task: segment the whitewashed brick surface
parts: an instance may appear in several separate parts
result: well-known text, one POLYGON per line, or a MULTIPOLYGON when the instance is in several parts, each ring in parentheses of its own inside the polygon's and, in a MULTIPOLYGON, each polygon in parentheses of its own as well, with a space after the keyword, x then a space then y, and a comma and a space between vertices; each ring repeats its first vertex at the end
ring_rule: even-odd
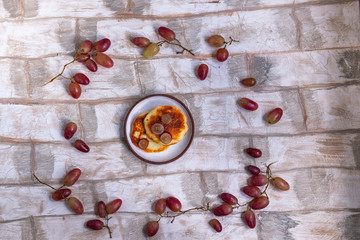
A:
POLYGON ((256 211, 257 227, 253 231, 246 226, 240 215, 247 207, 236 208, 231 216, 217 217, 223 225, 222 233, 216 233, 207 223, 215 216, 209 212, 194 211, 177 217, 173 224, 169 218, 161 219, 159 232, 152 239, 172 239, 277 240, 330 239, 353 240, 359 238, 360 220, 360 109, 359 84, 360 41, 359 0, 259 0, 255 1, 237 0, 221 1, 193 0, 177 1, 173 0, 127 1, 99 0, 90 1, 2 0, 0 4, 0 185, 0 239, 52 240, 57 239, 109 239, 108 230, 94 231, 85 228, 85 221, 96 218, 93 207, 100 200, 108 202, 116 198, 124 200, 122 206, 110 221, 114 239, 148 239, 143 232, 147 221, 159 219, 153 212, 153 203, 160 197, 175 196, 181 200, 183 210, 204 205, 210 201, 211 208, 221 204, 220 193, 229 192, 238 197, 240 204, 252 200, 241 191, 251 175, 245 170, 248 164, 256 165, 265 170, 265 164, 276 163, 272 166, 273 176, 282 176, 292 186, 288 192, 280 192, 270 186, 267 192, 271 203, 266 209, 256 211), (195 134, 192 145, 180 159, 167 165, 150 165, 136 158, 128 148, 123 133, 124 119, 131 106, 144 96, 157 93, 170 94, 180 99, 191 110, 195 123, 195 134), (74 62, 63 72, 66 78, 80 72, 90 77, 90 84, 83 87, 80 99, 73 99, 68 92, 69 79, 60 78, 44 86, 50 79, 60 73, 64 64, 73 60, 75 49, 85 39, 96 41, 105 37, 110 38, 113 43, 107 52, 114 60, 114 68, 101 68, 95 73, 90 73, 82 63, 74 62), (154 42, 162 41, 156 32, 159 26, 166 26, 174 30, 178 39, 196 54, 177 55, 178 48, 164 44, 159 53, 151 59, 143 59, 142 50, 130 42, 134 36, 146 36, 154 42), (76 167, 83 171, 76 185, 70 187, 73 195, 83 202, 85 213, 80 216, 73 214, 63 201, 56 202, 51 199, 52 190, 36 181, 32 173, 53 186, 60 187, 65 173, 76 167), (214 58, 215 48, 210 47, 206 41, 214 33, 240 40, 227 47, 230 53, 229 59, 221 64, 214 58), (279 106, 285 111, 282 119, 276 125, 269 125, 264 120, 266 113, 279 106), (240 108, 237 102, 243 96, 259 103, 259 108, 252 112, 240 108), (63 136, 64 127, 69 120, 78 124, 78 130, 72 139, 66 141, 63 136), (206 63, 210 69, 206 80, 200 82, 195 73, 200 63, 206 63), (75 139, 83 139, 90 147, 90 153, 79 152, 73 146, 75 139), (249 147, 261 148, 263 156, 255 159, 247 155, 244 150, 249 147), (241 85, 240 81, 247 77, 257 78, 257 85, 251 88, 241 85))

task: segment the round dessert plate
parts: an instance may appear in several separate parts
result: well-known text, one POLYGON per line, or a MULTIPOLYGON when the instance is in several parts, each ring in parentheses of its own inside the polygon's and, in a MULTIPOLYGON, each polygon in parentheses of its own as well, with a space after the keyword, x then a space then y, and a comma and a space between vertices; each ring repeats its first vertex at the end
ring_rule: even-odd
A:
POLYGON ((131 151, 140 159, 148 163, 155 164, 164 164, 169 163, 176 160, 182 156, 188 149, 191 145, 194 133, 194 122, 191 114, 188 108, 181 101, 174 97, 169 95, 163 94, 153 94, 155 95, 150 95, 139 100, 129 111, 125 119, 124 128, 124 133, 126 141, 131 151), (183 112, 187 119, 188 130, 184 138, 179 142, 171 146, 162 152, 154 153, 148 153, 142 150, 132 143, 130 136, 132 128, 133 121, 141 114, 148 112, 158 106, 174 106, 178 108, 183 112))

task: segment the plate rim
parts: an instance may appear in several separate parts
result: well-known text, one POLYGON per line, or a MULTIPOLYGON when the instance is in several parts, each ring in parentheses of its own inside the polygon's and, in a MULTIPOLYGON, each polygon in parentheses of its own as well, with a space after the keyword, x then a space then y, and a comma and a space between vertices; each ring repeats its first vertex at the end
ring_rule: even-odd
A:
POLYGON ((131 152, 138 158, 143 161, 147 163, 158 165, 160 165, 170 163, 178 159, 183 156, 190 146, 193 140, 195 127, 193 118, 191 113, 187 106, 181 101, 175 97, 172 96, 167 94, 152 94, 142 98, 139 100, 131 107, 126 115, 124 122, 124 128, 123 128, 125 140, 131 152), (129 142, 126 132, 126 128, 128 120, 130 114, 134 108, 136 106, 141 102, 147 99, 153 97, 157 97, 155 96, 166 97, 176 101, 177 102, 186 110, 189 116, 191 124, 192 124, 191 134, 189 142, 183 151, 179 154, 173 158, 169 160, 161 162, 155 162, 147 159, 143 157, 136 153, 136 152, 132 147, 129 142))

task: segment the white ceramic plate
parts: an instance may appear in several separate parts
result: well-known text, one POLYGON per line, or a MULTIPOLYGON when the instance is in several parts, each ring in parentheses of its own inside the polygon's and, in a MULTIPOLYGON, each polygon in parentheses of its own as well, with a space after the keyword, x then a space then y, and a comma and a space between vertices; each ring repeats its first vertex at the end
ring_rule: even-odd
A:
POLYGON ((189 110, 181 101, 176 98, 169 95, 161 94, 154 94, 141 99, 132 107, 125 118, 124 131, 126 141, 131 151, 140 159, 146 162, 154 164, 163 164, 172 162, 181 157, 187 150, 191 144, 193 138, 194 132, 194 122, 191 114, 189 110), (185 115, 187 119, 188 127, 188 131, 185 136, 181 141, 176 144, 170 146, 169 148, 162 152, 156 153, 148 153, 140 149, 132 143, 130 136, 133 122, 140 114, 148 112, 158 106, 174 106, 180 109, 185 115))

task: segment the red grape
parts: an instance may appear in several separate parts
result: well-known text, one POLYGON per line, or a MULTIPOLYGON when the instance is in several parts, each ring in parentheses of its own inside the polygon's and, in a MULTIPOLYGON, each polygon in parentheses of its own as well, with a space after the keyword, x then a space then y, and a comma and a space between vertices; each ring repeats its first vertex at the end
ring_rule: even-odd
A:
POLYGON ((241 81, 241 82, 244 86, 251 87, 255 85, 256 83, 256 79, 254 78, 246 78, 242 80, 241 81))
POLYGON ((290 185, 285 180, 280 177, 274 177, 271 182, 273 186, 280 190, 285 191, 286 191, 290 189, 290 185))
POLYGON ((158 30, 159 35, 169 41, 171 41, 175 40, 176 36, 174 32, 170 29, 165 27, 160 27, 158 30))
POLYGON ((254 148, 247 148, 246 151, 247 154, 254 158, 260 158, 262 155, 262 153, 260 149, 254 148))
POLYGON ((95 48, 97 52, 104 52, 110 47, 111 43, 111 41, 107 38, 103 38, 105 39, 102 39, 98 41, 94 44, 94 48, 95 48))
POLYGON ((260 175, 255 175, 250 178, 250 182, 249 183, 253 186, 263 186, 267 184, 268 183, 268 179, 265 175, 259 174, 260 175))
POLYGON ((250 166, 247 166, 247 170, 253 175, 258 175, 260 173, 260 169, 257 167, 252 165, 248 165, 250 166))
POLYGON ((90 150, 89 146, 82 140, 79 139, 75 141, 74 144, 75 148, 80 151, 85 152, 89 152, 90 150))
POLYGON ((230 204, 224 203, 226 204, 223 204, 217 207, 213 210, 214 215, 217 216, 225 216, 231 214, 233 212, 233 208, 230 204))
POLYGON ((270 124, 274 124, 278 122, 281 118, 283 114, 283 110, 280 108, 275 108, 266 115, 266 121, 270 124))
POLYGON ((156 213, 160 215, 161 214, 165 212, 166 208, 166 203, 167 205, 166 199, 162 198, 160 199, 158 199, 155 204, 154 207, 156 213))
POLYGON ((150 237, 154 236, 158 231, 159 229, 159 223, 156 221, 152 221, 148 223, 146 229, 146 234, 150 237))
POLYGON ((159 44, 158 46, 156 43, 152 43, 150 44, 146 47, 146 48, 143 53, 144 58, 147 59, 152 57, 157 54, 160 50, 159 44))
POLYGON ((181 208, 182 207, 181 203, 177 198, 173 197, 168 197, 166 200, 166 204, 169 209, 174 212, 178 212, 181 208))
POLYGON ((261 191, 258 187, 254 186, 246 186, 242 188, 242 191, 246 194, 251 197, 256 197, 260 196, 261 192, 261 191))
POLYGON ((83 213, 84 209, 82 203, 78 199, 74 197, 70 197, 67 201, 67 203, 71 210, 77 214, 79 214, 79 215, 83 213))
POLYGON ((79 48, 81 53, 87 54, 88 53, 92 50, 93 46, 92 42, 90 40, 86 40, 81 43, 79 48))
POLYGON ((95 57, 94 56, 94 61, 95 59, 96 63, 104 67, 109 68, 113 67, 114 63, 112 59, 107 55, 103 53, 97 53, 95 57))
POLYGON ((148 38, 142 37, 136 37, 133 39, 133 43, 137 46, 142 47, 146 47, 150 44, 150 40, 148 38))
POLYGON ((170 144, 172 140, 172 137, 170 133, 166 132, 165 132, 161 134, 160 137, 160 141, 164 144, 170 144))
POLYGON ((238 102, 241 107, 247 110, 254 111, 258 108, 258 104, 255 102, 247 98, 241 98, 238 102))
POLYGON ((200 66, 199 64, 198 71, 198 76, 200 80, 204 80, 207 76, 209 67, 208 69, 208 66, 205 64, 201 64, 200 66))
POLYGON ((62 189, 57 190, 52 194, 52 198, 54 201, 58 201, 66 198, 71 195, 71 190, 66 188, 62 188, 62 189))
POLYGON ((118 211, 122 204, 122 200, 120 199, 116 199, 112 201, 106 205, 106 212, 110 214, 115 213, 117 211, 118 211))
POLYGON ((138 142, 138 146, 142 149, 146 149, 147 148, 149 144, 149 140, 144 138, 142 139, 138 142))
POLYGON ((96 63, 91 59, 87 59, 89 60, 85 61, 85 66, 92 72, 96 72, 98 69, 98 67, 96 63))
POLYGON ((107 214, 106 210, 106 206, 104 202, 102 201, 101 201, 97 203, 97 212, 99 216, 99 217, 104 218, 105 218, 107 214))
POLYGON ((76 55, 75 57, 76 61, 80 62, 84 62, 87 61, 90 57, 90 55, 86 54, 79 54, 81 53, 77 54, 76 55))
POLYGON ((233 205, 237 204, 238 203, 238 199, 233 195, 229 193, 222 193, 220 196, 222 200, 226 203, 233 205))
POLYGON ((82 91, 81 90, 81 86, 76 82, 71 82, 69 85, 69 90, 70 94, 73 98, 78 99, 80 96, 82 91))
POLYGON ((164 131, 164 126, 160 123, 156 123, 152 125, 151 128, 151 132, 158 135, 162 134, 164 131))
POLYGON ((78 73, 74 75, 73 78, 77 83, 84 85, 88 85, 90 81, 88 77, 84 74, 80 73, 78 73))
POLYGON ((76 169, 73 169, 65 175, 64 179, 63 180, 63 184, 66 186, 72 186, 79 178, 81 174, 81 170, 78 168, 74 168, 76 169))
POLYGON ((209 222, 209 223, 214 230, 218 232, 221 232, 222 230, 222 226, 220 222, 216 219, 211 219, 209 222))
POLYGON ((220 47, 225 44, 225 39, 220 35, 214 35, 210 36, 207 40, 208 44, 214 47, 220 47))
POLYGON ((161 121, 166 124, 169 124, 172 120, 172 118, 170 114, 163 114, 161 117, 161 121))
POLYGON ((219 62, 223 62, 226 61, 229 56, 229 54, 228 50, 224 48, 219 48, 221 49, 218 49, 216 53, 216 57, 219 62))
POLYGON ((76 123, 72 122, 70 122, 65 126, 64 135, 65 139, 69 139, 74 135, 77 130, 77 126, 76 123))
POLYGON ((246 223, 249 227, 250 228, 255 228, 256 224, 256 220, 255 215, 253 211, 249 209, 250 210, 245 211, 244 214, 244 219, 246 223))
POLYGON ((255 210, 260 209, 262 209, 269 205, 269 200, 268 198, 264 196, 260 196, 260 197, 254 199, 250 204, 251 208, 255 210))
POLYGON ((87 221, 86 226, 91 229, 94 230, 101 230, 103 228, 104 224, 101 220, 95 219, 93 220, 91 220, 87 221))

